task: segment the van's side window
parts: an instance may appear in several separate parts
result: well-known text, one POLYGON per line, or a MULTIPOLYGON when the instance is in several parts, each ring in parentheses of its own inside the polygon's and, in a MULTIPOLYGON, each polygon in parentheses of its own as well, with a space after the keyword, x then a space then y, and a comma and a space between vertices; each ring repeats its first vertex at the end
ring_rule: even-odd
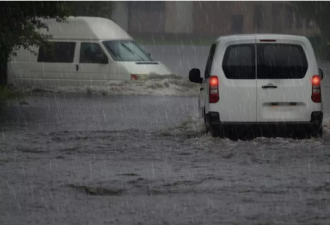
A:
POLYGON ((39 47, 38 57, 37 61, 39 62, 58 63, 72 63, 74 58, 74 52, 76 43, 74 42, 49 42, 47 45, 39 47))
POLYGON ((226 78, 231 79, 254 79, 256 78, 255 69, 255 45, 253 44, 242 44, 240 45, 232 45, 227 48, 225 52, 223 61, 222 66, 226 78))
POLYGON ((207 62, 204 75, 205 79, 209 78, 210 76, 212 65, 213 59, 215 52, 216 48, 216 44, 213 44, 211 47, 207 61, 207 62))
POLYGON ((105 58, 107 61, 107 57, 102 49, 99 44, 95 43, 81 43, 80 54, 80 63, 88 63, 101 64, 105 58))
POLYGON ((257 79, 300 79, 304 78, 307 71, 308 67, 307 59, 303 49, 300 45, 284 44, 257 44, 257 79))

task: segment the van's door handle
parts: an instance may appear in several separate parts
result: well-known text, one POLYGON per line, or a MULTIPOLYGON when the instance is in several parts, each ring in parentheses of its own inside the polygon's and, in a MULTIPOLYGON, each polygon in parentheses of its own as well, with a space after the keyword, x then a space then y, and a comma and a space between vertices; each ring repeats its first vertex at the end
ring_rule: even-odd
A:
POLYGON ((77 63, 76 67, 76 71, 80 70, 79 69, 79 65, 77 63))
POLYGON ((200 91, 204 90, 204 88, 200 88, 200 91))
POLYGON ((269 85, 262 86, 263 89, 272 88, 274 89, 278 87, 276 86, 271 84, 267 84, 269 85))

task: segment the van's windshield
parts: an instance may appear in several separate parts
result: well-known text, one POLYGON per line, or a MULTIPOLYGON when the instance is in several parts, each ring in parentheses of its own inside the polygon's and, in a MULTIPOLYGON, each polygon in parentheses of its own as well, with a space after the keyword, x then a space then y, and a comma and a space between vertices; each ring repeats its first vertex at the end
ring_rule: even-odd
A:
POLYGON ((104 41, 103 43, 104 45, 115 61, 153 61, 134 41, 126 40, 119 40, 115 41, 104 41))

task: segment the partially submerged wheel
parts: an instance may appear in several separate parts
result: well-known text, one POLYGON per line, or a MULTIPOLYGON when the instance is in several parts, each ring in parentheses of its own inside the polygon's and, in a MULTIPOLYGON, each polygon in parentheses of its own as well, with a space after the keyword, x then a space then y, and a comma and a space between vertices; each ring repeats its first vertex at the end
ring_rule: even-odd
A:
POLYGON ((214 137, 223 137, 220 127, 216 127, 211 125, 210 129, 209 130, 213 138, 214 137))
POLYGON ((318 130, 313 130, 311 136, 317 138, 322 138, 323 134, 323 129, 321 128, 318 130))
POLYGON ((209 116, 204 113, 204 121, 206 132, 206 133, 210 132, 211 136, 214 137, 219 137, 223 138, 224 137, 224 133, 220 126, 218 125, 213 125, 211 124, 209 118, 207 117, 209 116))
POLYGON ((217 126, 210 124, 209 120, 205 117, 204 116, 204 120, 207 134, 209 131, 212 137, 220 137, 221 135, 221 130, 219 126, 217 126))
POLYGON ((205 112, 205 109, 203 112, 203 116, 205 129, 205 133, 207 134, 210 130, 207 123, 205 112))

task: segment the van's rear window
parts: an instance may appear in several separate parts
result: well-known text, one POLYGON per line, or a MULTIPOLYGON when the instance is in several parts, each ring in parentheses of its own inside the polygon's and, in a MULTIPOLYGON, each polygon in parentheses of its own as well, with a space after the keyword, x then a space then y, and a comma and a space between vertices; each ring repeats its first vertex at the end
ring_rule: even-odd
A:
POLYGON ((255 45, 253 44, 243 44, 239 45, 232 45, 227 48, 224 57, 222 67, 226 78, 231 79, 254 79, 256 78, 255 71, 255 45))
POLYGON ((44 46, 40 46, 38 54, 38 62, 61 63, 72 63, 74 58, 74 54, 76 42, 51 42, 44 46))
POLYGON ((303 49, 300 45, 282 44, 257 44, 257 79, 299 79, 304 78, 308 68, 308 65, 305 53, 303 49))

